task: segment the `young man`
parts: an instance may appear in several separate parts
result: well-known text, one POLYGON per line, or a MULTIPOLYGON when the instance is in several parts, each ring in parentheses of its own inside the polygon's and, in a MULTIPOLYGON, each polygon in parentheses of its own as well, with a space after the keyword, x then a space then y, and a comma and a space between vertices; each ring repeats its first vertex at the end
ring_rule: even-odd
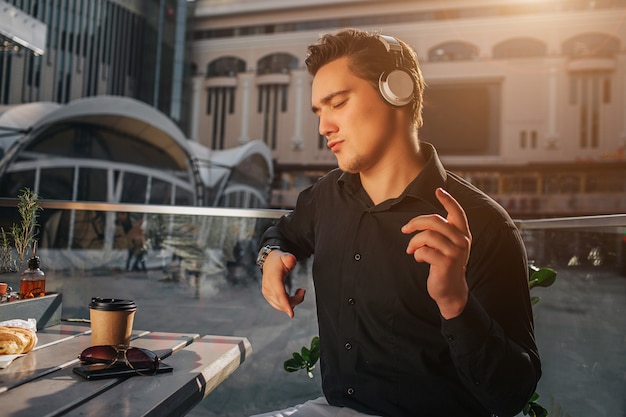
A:
POLYGON ((414 51, 403 42, 386 36, 351 29, 323 36, 318 44, 310 46, 306 64, 312 76, 312 110, 320 117, 319 129, 340 165, 300 194, 295 210, 268 229, 262 238, 259 263, 263 271, 262 291, 269 304, 291 316, 306 294, 301 288, 289 295, 283 281, 299 260, 312 256, 321 351, 322 397, 290 410, 266 415, 316 416, 355 415, 450 417, 475 416, 512 416, 520 412, 534 391, 542 370, 534 339, 525 250, 519 233, 507 213, 486 195, 443 167, 432 145, 418 141, 424 84, 414 51))

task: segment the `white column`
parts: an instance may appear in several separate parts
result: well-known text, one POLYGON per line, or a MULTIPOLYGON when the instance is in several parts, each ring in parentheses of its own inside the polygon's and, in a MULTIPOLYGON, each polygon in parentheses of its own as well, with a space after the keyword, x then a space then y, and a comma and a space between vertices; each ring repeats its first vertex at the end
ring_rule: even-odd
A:
POLYGON ((294 134, 292 138, 292 150, 304 150, 304 138, 302 133, 303 125, 304 80, 307 74, 306 72, 298 71, 299 72, 294 71, 292 74, 295 86, 294 120, 294 134))
POLYGON ((557 93, 558 71, 554 63, 552 63, 549 69, 548 82, 548 129, 546 137, 546 146, 549 148, 558 147, 558 143, 559 135, 557 131, 557 110, 558 106, 557 97, 558 97, 557 93))
POLYGON ((251 91, 253 87, 252 78, 255 74, 249 73, 244 74, 239 74, 239 79, 238 88, 242 88, 241 101, 241 130, 239 140, 238 138, 239 144, 244 144, 250 141, 249 125, 250 111, 250 101, 251 91))
POLYGON ((192 80, 191 92, 192 98, 191 96, 190 123, 190 137, 193 141, 198 142, 199 118, 199 113, 200 109, 205 107, 202 105, 203 93, 202 95, 203 88, 204 76, 195 76, 192 80))

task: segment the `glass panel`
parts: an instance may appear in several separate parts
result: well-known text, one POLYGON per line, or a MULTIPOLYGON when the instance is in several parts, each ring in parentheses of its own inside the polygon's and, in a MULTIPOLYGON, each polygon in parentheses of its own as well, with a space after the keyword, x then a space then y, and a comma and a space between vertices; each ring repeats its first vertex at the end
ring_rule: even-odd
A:
POLYGON ((142 204, 146 202, 147 177, 144 175, 126 172, 123 176, 123 185, 121 202, 142 204))
POLYGON ((42 169, 41 172, 39 190, 45 190, 45 193, 41 193, 42 198, 73 201, 74 173, 74 168, 68 167, 66 168, 56 168, 42 169))
POLYGON ((26 187, 34 191, 35 177, 35 170, 25 170, 16 172, 6 173, 0 183, 0 197, 16 198, 21 190, 26 187))
POLYGON ((162 180, 152 178, 151 188, 149 200, 149 204, 171 204, 172 188, 171 184, 162 180))
POLYGON ((79 173, 79 177, 77 195, 77 201, 108 201, 107 194, 107 171, 103 169, 80 168, 79 173))

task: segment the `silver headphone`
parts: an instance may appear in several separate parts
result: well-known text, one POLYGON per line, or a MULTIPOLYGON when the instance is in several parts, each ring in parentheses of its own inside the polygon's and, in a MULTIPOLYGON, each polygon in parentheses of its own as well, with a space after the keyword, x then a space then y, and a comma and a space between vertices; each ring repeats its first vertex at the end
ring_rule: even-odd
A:
POLYGON ((415 88, 413 78, 404 66, 402 51, 402 47, 394 37, 383 35, 378 35, 378 40, 385 46, 386 50, 394 55, 395 63, 395 69, 389 72, 385 71, 379 76, 379 91, 384 100, 388 103, 394 106, 399 107, 405 106, 412 101, 415 88))

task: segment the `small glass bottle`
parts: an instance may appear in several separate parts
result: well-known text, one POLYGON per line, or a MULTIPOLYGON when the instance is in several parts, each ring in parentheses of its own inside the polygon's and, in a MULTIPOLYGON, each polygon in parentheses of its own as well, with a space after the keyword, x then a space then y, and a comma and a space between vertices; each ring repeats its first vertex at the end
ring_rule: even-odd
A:
POLYGON ((35 241, 33 249, 33 255, 28 261, 28 268, 23 271, 21 275, 19 298, 22 299, 26 299, 38 297, 45 295, 45 289, 46 277, 44 272, 40 268, 41 263, 40 259, 36 254, 37 246, 37 242, 35 241))

